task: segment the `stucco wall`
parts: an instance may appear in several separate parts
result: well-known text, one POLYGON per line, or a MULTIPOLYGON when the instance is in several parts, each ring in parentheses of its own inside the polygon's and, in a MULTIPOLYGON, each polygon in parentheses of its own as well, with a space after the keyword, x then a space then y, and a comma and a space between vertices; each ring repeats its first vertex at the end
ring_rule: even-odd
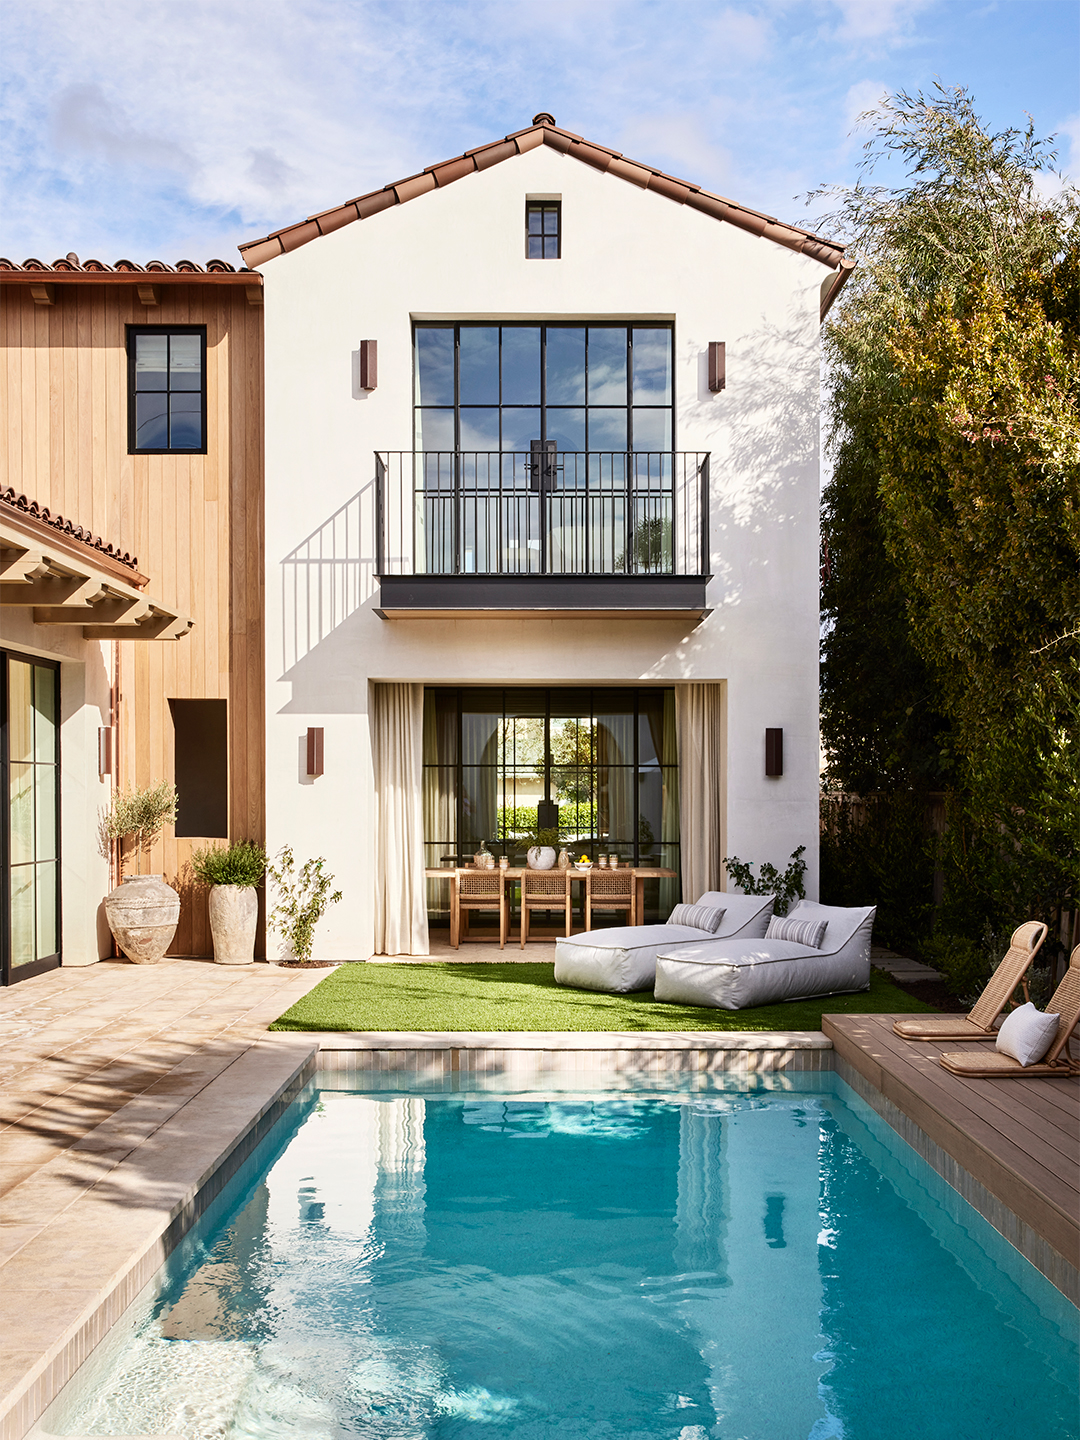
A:
POLYGON ((270 850, 290 842, 301 857, 324 854, 346 897, 320 925, 315 949, 322 958, 363 958, 371 949, 372 789, 367 714, 369 681, 398 679, 434 683, 675 683, 694 680, 726 681, 728 757, 726 854, 783 864, 797 844, 807 846, 809 894, 816 895, 818 759, 818 307, 823 266, 542 147, 266 263, 267 833, 270 850), (374 612, 373 451, 412 447, 412 322, 424 318, 486 319, 655 318, 675 321, 676 449, 712 452, 710 614, 699 626, 668 620, 381 620, 374 612), (564 257, 556 262, 524 259, 524 203, 527 196, 562 196, 564 257), (313 782, 303 775, 302 738, 308 725, 325 726, 325 775, 313 782), (357 389, 354 352, 369 337, 379 343, 379 385, 371 394, 357 389), (727 389, 716 396, 707 389, 707 345, 713 339, 727 342, 727 389), (764 729, 785 729, 785 776, 764 777, 764 729))

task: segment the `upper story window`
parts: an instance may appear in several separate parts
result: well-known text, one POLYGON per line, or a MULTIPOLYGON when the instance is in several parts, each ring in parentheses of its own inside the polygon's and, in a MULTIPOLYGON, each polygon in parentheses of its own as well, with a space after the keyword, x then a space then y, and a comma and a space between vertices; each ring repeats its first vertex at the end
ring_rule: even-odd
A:
POLYGON ((559 259, 561 254, 561 201, 526 201, 526 257, 532 259, 559 259))
POLYGON ((128 328, 129 420, 129 452, 157 454, 180 453, 206 453, 206 327, 141 326, 128 328))
POLYGON ((416 393, 415 448, 425 451, 529 452, 532 442, 553 442, 558 452, 671 451, 673 447, 672 327, 612 323, 488 325, 481 323, 418 324, 415 329, 416 393))

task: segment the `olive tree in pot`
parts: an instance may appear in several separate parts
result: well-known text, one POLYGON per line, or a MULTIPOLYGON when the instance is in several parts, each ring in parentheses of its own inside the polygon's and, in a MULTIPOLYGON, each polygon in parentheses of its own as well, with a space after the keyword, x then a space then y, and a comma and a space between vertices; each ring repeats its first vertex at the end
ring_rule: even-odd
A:
POLYGON ((166 952, 175 934, 180 914, 180 895, 165 882, 162 874, 141 874, 142 857, 149 849, 165 823, 175 823, 177 796, 175 787, 167 781, 155 786, 116 793, 110 807, 100 816, 99 839, 102 856, 109 860, 112 845, 119 842, 121 870, 124 862, 125 840, 135 857, 136 875, 126 875, 105 900, 106 917, 118 947, 134 964, 156 964, 166 952))
POLYGON ((253 963, 258 911, 256 888, 262 883, 269 857, 262 846, 254 841, 238 841, 225 848, 208 847, 193 854, 190 863, 195 876, 201 883, 210 886, 209 911, 215 963, 233 965, 253 963))
POLYGON ((279 963, 299 967, 316 967, 331 963, 314 961, 312 955, 315 926, 329 905, 340 902, 342 895, 340 891, 329 893, 335 877, 324 872, 325 858, 308 859, 297 871, 291 847, 285 845, 275 858, 277 863, 267 865, 267 874, 277 893, 277 900, 268 917, 268 928, 278 931, 284 942, 285 953, 279 963))

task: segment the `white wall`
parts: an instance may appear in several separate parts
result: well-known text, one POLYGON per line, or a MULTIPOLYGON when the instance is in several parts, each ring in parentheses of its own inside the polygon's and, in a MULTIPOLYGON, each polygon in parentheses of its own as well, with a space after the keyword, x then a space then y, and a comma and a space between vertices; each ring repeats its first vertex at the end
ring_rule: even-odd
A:
POLYGON ((60 663, 61 715, 60 753, 61 819, 61 893, 62 963, 66 966, 91 964, 111 952, 111 940, 103 917, 102 902, 109 889, 109 865, 97 852, 98 812, 111 800, 110 779, 98 777, 97 728, 110 723, 110 677, 106 644, 85 641, 76 628, 34 625, 26 612, 5 608, 2 647, 22 655, 46 658, 60 663))
POLYGON ((816 895, 818 760, 818 308, 823 266, 542 147, 309 244, 264 265, 266 330, 267 814, 269 849, 290 842, 301 857, 324 854, 346 897, 320 924, 315 953, 326 958, 362 958, 371 950, 372 795, 367 717, 368 681, 396 679, 437 683, 674 683, 691 680, 727 681, 729 769, 726 854, 783 865, 797 844, 807 846, 808 893, 816 895), (381 620, 374 612, 373 451, 412 448, 412 322, 424 318, 491 319, 648 318, 675 320, 676 449, 712 452, 712 613, 698 627, 674 620, 381 620), (524 259, 525 196, 562 196, 564 257, 556 262, 524 259), (353 352, 368 337, 379 341, 379 386, 370 395, 355 389, 353 352), (308 725, 325 726, 325 775, 307 783, 299 744, 308 725), (716 396, 707 389, 707 345, 714 339, 727 342, 727 389, 716 396), (784 727, 785 776, 764 778, 764 729, 784 727))

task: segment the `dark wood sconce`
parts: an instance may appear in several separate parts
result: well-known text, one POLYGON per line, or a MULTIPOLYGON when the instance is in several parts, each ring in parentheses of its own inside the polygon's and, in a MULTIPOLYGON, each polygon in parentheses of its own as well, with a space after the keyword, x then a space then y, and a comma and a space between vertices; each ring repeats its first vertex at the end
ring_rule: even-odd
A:
POLYGON ((373 339, 360 341, 359 359, 360 377, 360 388, 366 391, 373 391, 377 386, 377 341, 373 339))
POLYGON ((708 349, 709 377, 709 390, 715 393, 724 390, 726 386, 726 342, 710 342, 708 349))
POLYGON ((307 775, 311 777, 321 776, 324 772, 324 727, 313 727, 307 729, 307 775))
POLYGON ((765 777, 781 777, 783 773, 783 728, 766 728, 765 733, 765 777))

